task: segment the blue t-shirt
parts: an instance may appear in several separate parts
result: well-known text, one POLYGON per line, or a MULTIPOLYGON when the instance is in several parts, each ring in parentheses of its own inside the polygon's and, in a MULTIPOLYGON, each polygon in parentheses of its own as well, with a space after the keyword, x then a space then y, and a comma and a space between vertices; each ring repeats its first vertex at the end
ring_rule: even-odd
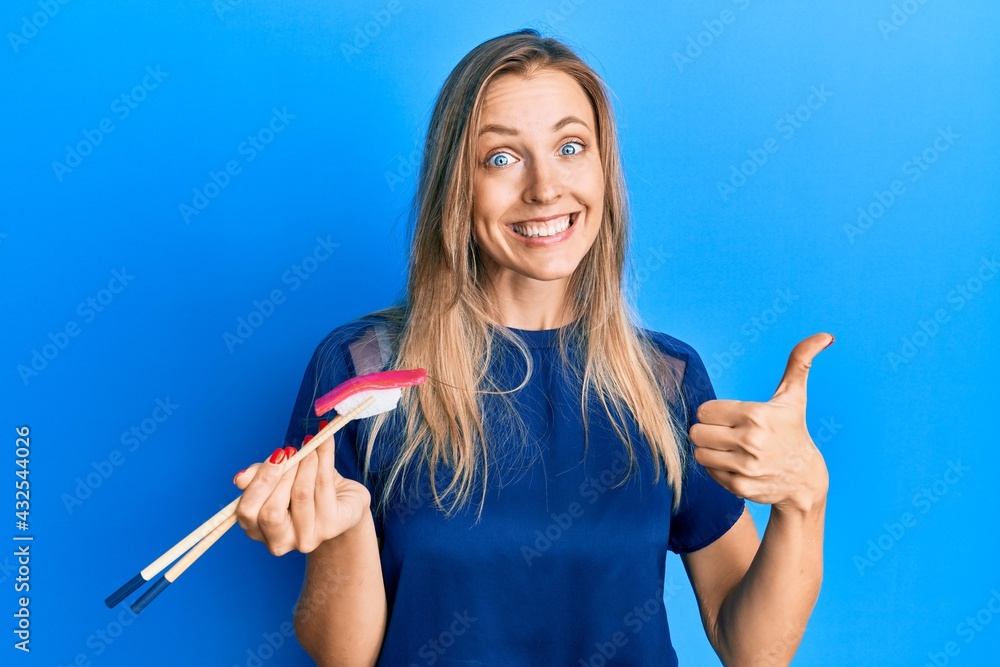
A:
MULTIPOLYGON (((496 396, 487 396, 483 405, 492 462, 481 520, 475 522, 481 493, 474 495, 467 509, 448 518, 434 504, 426 474, 415 468, 410 476, 420 495, 394 501, 387 514, 374 516, 377 535, 385 540, 380 556, 390 618, 378 665, 580 666, 603 665, 676 665, 663 598, 667 549, 680 554, 704 548, 725 533, 741 515, 745 502, 716 483, 690 456, 679 511, 672 513, 673 493, 662 470, 657 485, 652 484, 654 469, 649 446, 631 419, 626 420, 638 467, 624 485, 618 485, 629 465, 625 447, 597 398, 589 399, 587 447, 584 442, 580 381, 565 373, 555 331, 512 330, 529 346, 534 369, 527 385, 510 395, 518 417, 513 418, 496 396)), ((302 380, 285 443, 296 446, 319 426, 311 406, 315 399, 350 377, 380 369, 391 358, 393 335, 380 319, 364 318, 335 329, 317 348, 302 380)), ((716 397, 703 362, 693 348, 667 334, 644 331, 660 353, 658 369, 682 379, 683 401, 667 400, 682 426, 685 447, 692 448, 687 432, 699 404, 716 397)), ((336 466, 342 476, 367 484, 375 505, 384 469, 402 441, 402 410, 397 410, 375 440, 371 475, 361 479, 369 420, 353 421, 336 435, 336 466)), ((498 336, 490 369, 500 388, 513 389, 524 379, 525 361, 510 343, 498 336)), ((439 493, 450 478, 438 473, 439 493)))

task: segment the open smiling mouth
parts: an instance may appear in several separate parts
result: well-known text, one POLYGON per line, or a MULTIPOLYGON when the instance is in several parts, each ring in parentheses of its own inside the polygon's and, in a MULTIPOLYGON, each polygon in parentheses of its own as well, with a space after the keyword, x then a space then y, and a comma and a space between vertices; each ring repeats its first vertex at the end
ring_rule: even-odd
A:
POLYGON ((551 219, 544 222, 516 223, 509 226, 515 233, 524 238, 544 238, 556 236, 571 228, 578 218, 579 212, 575 212, 570 214, 551 219))

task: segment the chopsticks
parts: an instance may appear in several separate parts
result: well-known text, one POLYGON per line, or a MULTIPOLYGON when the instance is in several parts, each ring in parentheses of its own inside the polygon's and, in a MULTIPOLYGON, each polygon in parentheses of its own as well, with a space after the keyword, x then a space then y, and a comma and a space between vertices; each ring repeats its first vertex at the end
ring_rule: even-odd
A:
POLYGON ((182 556, 171 568, 131 605, 131 610, 135 613, 139 613, 157 596, 179 577, 196 560, 224 534, 238 522, 235 513, 226 518, 224 522, 216 527, 204 538, 182 556))
MULTIPOLYGON (((149 581, 181 556, 180 560, 131 605, 132 612, 139 613, 185 571, 237 522, 235 511, 241 496, 234 500, 164 553, 108 597, 104 602, 109 608, 114 607, 149 581)), ((294 455, 285 461, 282 474, 297 464, 301 459, 332 438, 334 434, 375 402, 375 396, 370 396, 347 414, 339 415, 325 426, 294 455)))

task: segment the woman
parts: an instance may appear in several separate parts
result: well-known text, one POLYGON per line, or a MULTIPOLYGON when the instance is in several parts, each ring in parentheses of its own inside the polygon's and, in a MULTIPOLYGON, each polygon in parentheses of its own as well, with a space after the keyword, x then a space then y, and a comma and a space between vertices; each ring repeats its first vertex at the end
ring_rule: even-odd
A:
POLYGON ((680 553, 699 603, 708 638, 725 664, 788 664, 797 647, 820 588, 827 470, 805 427, 805 379, 812 359, 833 337, 817 333, 794 348, 778 391, 769 403, 717 401, 702 360, 690 346, 668 335, 637 328, 621 294, 628 216, 616 131, 606 90, 597 75, 563 44, 527 29, 486 41, 463 58, 444 84, 431 118, 415 205, 416 221, 406 303, 338 328, 321 343, 306 370, 285 444, 292 447, 318 428, 309 410, 314 398, 351 376, 388 368, 427 368, 430 381, 408 394, 392 414, 352 424, 282 477, 283 449, 235 478, 244 493, 237 513, 244 530, 279 556, 294 549, 310 554, 295 620, 298 639, 319 665, 531 665, 676 664, 663 603, 666 549, 680 553), (763 543, 745 506, 744 498, 773 505, 763 543))

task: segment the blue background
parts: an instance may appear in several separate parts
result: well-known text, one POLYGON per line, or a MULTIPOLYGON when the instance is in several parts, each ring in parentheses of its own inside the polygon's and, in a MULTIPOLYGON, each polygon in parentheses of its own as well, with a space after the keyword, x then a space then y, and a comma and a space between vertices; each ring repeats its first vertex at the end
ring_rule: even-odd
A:
MULTIPOLYGON (((0 560, 2 664, 195 665, 310 664, 303 651, 285 637, 274 651, 298 593, 304 560, 298 553, 278 559, 234 530, 136 620, 102 605, 107 593, 236 495, 232 474, 269 454, 283 436, 301 374, 315 345, 332 327, 392 302, 402 289, 415 161, 438 88, 460 57, 481 41, 516 28, 536 26, 578 48, 614 90, 635 221, 631 282, 644 321, 693 345, 704 358, 720 398, 765 401, 772 395, 794 343, 820 330, 837 336, 812 366, 808 423, 831 471, 823 591, 794 665, 988 665, 1000 646, 1000 578, 995 551, 996 398, 998 299, 998 73, 1000 10, 994 2, 845 1, 801 4, 738 0, 695 3, 510 2, 475 9, 458 2, 118 2, 13 0, 0 9, 3 155, 0 255, 4 312, 2 353, 3 531, 14 535, 15 425, 31 426, 31 655, 13 650, 14 542, 4 536, 0 560), (224 339, 276 290, 282 299, 239 344, 224 339), (196 215, 181 215, 232 160, 237 170, 196 215), (176 405, 161 423, 151 420, 159 399, 176 405), (145 421, 144 440, 122 442, 123 434, 145 421)), ((716 665, 679 558, 668 561, 668 614, 682 665, 716 665)), ((767 523, 767 507, 754 507, 759 529, 767 523)))

